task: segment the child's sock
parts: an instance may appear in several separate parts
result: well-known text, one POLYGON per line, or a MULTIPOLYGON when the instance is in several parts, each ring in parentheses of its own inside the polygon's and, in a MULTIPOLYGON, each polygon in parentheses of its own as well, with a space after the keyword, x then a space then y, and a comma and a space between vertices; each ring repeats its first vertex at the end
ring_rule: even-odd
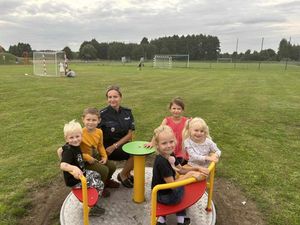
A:
POLYGON ((177 222, 183 224, 184 222, 184 218, 186 217, 182 216, 177 216, 177 222))
POLYGON ((157 221, 157 222, 164 223, 166 222, 165 217, 161 216, 160 215, 157 221))

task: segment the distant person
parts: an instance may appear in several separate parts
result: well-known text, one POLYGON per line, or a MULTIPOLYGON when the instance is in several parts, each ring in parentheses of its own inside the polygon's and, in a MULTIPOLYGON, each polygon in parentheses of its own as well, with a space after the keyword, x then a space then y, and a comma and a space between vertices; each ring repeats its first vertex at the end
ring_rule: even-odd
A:
POLYGON ((142 66, 142 62, 139 62, 138 67, 139 70, 141 70, 142 66))
POLYGON ((138 65, 139 70, 143 69, 141 68, 144 67, 144 57, 141 57, 138 65))
MULTIPOLYGON (((88 187, 94 187, 98 190, 99 199, 102 193, 104 186, 103 182, 101 181, 101 177, 99 173, 90 170, 86 170, 81 151, 80 145, 82 138, 82 129, 81 125, 74 120, 64 125, 64 136, 67 143, 58 150, 62 149, 61 161, 60 166, 61 170, 63 170, 64 178, 66 185, 73 188, 82 188, 80 179, 81 175, 86 177, 88 187)), ((90 211, 90 215, 97 216, 104 214, 105 210, 99 206, 99 201, 98 201, 94 207, 90 211)))
MULTIPOLYGON (((167 125, 172 128, 173 131, 175 135, 177 144, 175 150, 174 148, 174 153, 177 159, 180 163, 181 165, 185 165, 186 164, 188 159, 188 155, 184 149, 182 147, 182 132, 188 118, 184 116, 183 115, 185 107, 184 100, 179 97, 174 97, 169 104, 169 109, 171 116, 165 117, 162 122, 161 125, 167 125)), ((146 144, 146 147, 151 147, 155 144, 153 138, 152 141, 146 144)))
MULTIPOLYGON (((170 183, 186 179, 192 177, 197 178, 195 179, 200 180, 207 176, 209 172, 207 168, 200 167, 188 168, 181 167, 178 161, 176 163, 176 157, 172 156, 174 150, 176 146, 176 138, 172 130, 168 125, 162 125, 154 130, 154 136, 153 138, 155 147, 156 147, 158 154, 155 159, 153 167, 153 174, 152 178, 151 189, 160 184, 170 183), (176 169, 172 168, 176 165, 176 169)), ((184 194, 184 190, 183 186, 175 188, 160 190, 157 195, 157 202, 168 205, 178 204, 182 199, 184 194)), ((190 224, 190 218, 186 217, 186 213, 185 209, 181 211, 176 213, 177 219, 177 225, 186 225, 190 224)), ((166 225, 166 216, 159 216, 157 220, 157 225, 166 225)))
POLYGON ((64 76, 65 74, 65 70, 64 66, 62 62, 60 62, 59 65, 59 71, 61 76, 64 76))
POLYGON ((187 122, 185 127, 183 131, 184 149, 188 152, 189 156, 188 166, 203 166, 208 167, 209 163, 213 162, 217 163, 221 155, 221 151, 217 146, 212 140, 209 134, 209 129, 205 121, 202 118, 196 117, 187 122))
POLYGON ((72 68, 68 69, 68 72, 66 73, 66 77, 75 77, 76 75, 74 71, 72 70, 70 69, 72 68))

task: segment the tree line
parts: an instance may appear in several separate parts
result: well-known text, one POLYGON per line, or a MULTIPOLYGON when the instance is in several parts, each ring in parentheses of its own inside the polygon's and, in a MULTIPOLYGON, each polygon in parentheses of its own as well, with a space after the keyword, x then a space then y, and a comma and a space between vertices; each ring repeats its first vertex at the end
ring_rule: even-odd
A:
MULTIPOLYGON (((149 41, 148 38, 144 37, 139 44, 135 43, 111 42, 99 42, 95 39, 88 41, 84 41, 80 46, 79 52, 73 52, 67 45, 63 50, 66 54, 68 59, 95 60, 99 59, 106 60, 119 60, 124 57, 134 60, 139 60, 142 56, 145 59, 152 59, 155 54, 189 54, 190 60, 216 60, 219 58, 232 58, 233 60, 248 61, 261 61, 300 60, 300 45, 293 45, 285 39, 282 39, 279 44, 278 51, 276 52, 272 49, 266 49, 259 51, 251 51, 250 49, 242 53, 233 52, 232 54, 228 53, 221 53, 219 37, 208 35, 192 35, 182 36, 175 35, 166 37, 162 37, 149 41)), ((19 44, 10 46, 8 52, 22 58, 26 51, 31 57, 33 51, 30 45, 25 43, 17 43, 19 44)), ((52 50, 43 50, 47 52, 52 50)))

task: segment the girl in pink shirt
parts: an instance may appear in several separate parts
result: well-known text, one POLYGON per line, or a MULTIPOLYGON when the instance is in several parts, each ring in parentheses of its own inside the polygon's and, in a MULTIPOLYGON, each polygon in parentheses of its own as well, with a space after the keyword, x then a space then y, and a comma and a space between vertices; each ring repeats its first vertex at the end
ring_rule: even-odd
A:
MULTIPOLYGON (((183 116, 183 114, 185 107, 183 100, 179 97, 175 97, 169 104, 169 110, 171 114, 171 116, 164 118, 161 124, 162 125, 167 125, 172 128, 173 131, 175 135, 177 142, 176 149, 175 147, 174 153, 176 157, 179 161, 181 165, 185 165, 187 163, 188 159, 188 155, 184 149, 182 147, 182 132, 184 128, 185 124, 188 119, 188 118, 183 116)), ((155 144, 153 138, 152 141, 146 144, 146 147, 151 147, 155 144)))

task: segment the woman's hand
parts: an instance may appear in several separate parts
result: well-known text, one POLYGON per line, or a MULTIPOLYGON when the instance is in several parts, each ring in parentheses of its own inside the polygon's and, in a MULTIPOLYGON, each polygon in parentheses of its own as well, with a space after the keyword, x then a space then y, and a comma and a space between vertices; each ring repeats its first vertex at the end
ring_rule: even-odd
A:
POLYGON ((111 153, 116 149, 114 145, 112 145, 106 148, 107 155, 113 154, 111 153))

